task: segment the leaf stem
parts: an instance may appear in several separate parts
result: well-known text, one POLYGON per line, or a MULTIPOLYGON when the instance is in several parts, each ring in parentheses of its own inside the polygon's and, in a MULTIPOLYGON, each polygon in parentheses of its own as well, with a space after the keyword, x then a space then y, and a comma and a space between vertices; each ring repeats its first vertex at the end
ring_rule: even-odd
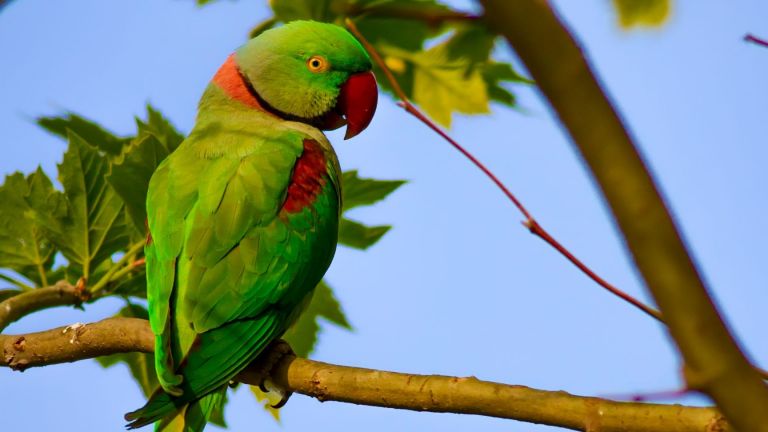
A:
POLYGON ((118 271, 113 274, 109 281, 109 282, 116 281, 120 279, 128 274, 144 263, 143 257, 141 260, 137 260, 124 266, 118 271))
POLYGON ((347 17, 345 22, 350 31, 356 36, 380 68, 391 85, 395 94, 401 100, 396 104, 426 125, 451 145, 487 176, 502 192, 522 214, 525 219, 523 223, 532 233, 543 240, 567 259, 592 280, 605 289, 634 306, 646 314, 663 323, 663 319, 660 312, 646 305, 608 282, 592 270, 559 242, 540 225, 522 203, 496 175, 472 154, 456 141, 411 103, 394 76, 378 52, 372 45, 361 33, 353 21, 347 17))
POLYGON ((45 269, 44 268, 41 262, 38 262, 36 265, 40 278, 41 287, 42 286, 48 286, 48 282, 45 269))
MULTIPOLYGON (((44 287, 49 285, 46 274, 46 271, 43 264, 44 262, 40 254, 40 247, 39 243, 35 242, 34 247, 36 258, 36 267, 40 277, 40 286, 44 287)), ((47 259, 50 255, 45 258, 47 259)))
POLYGON ((5 274, 0 273, 0 280, 4 280, 10 283, 11 283, 19 288, 23 291, 29 291, 34 289, 34 288, 12 277, 5 274))
POLYGON ((98 282, 91 287, 90 292, 92 293, 96 293, 105 287, 109 283, 122 277, 135 268, 135 266, 130 262, 135 256, 139 252, 143 249, 145 243, 143 240, 132 245, 126 253, 102 276, 98 282))

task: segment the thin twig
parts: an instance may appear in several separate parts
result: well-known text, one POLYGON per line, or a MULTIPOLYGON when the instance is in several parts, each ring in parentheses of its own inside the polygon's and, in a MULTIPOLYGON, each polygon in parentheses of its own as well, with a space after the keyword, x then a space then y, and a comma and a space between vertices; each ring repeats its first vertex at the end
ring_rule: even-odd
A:
POLYGON ((416 107, 410 101, 385 63, 378 52, 362 34, 352 20, 347 19, 346 24, 349 29, 359 40, 380 68, 391 85, 396 96, 400 99, 399 106, 430 128, 450 144, 486 175, 504 194, 522 214, 525 219, 523 223, 532 233, 542 239, 570 261, 580 270, 599 285, 613 294, 624 300, 655 319, 663 323, 663 319, 660 312, 646 305, 608 282, 593 271, 560 243, 540 225, 522 203, 503 183, 498 177, 472 154, 440 128, 416 107))
POLYGON ((96 293, 105 287, 109 283, 124 275, 135 267, 133 263, 129 263, 135 256, 138 253, 144 248, 145 242, 143 241, 138 242, 131 246, 129 250, 107 271, 98 282, 91 287, 91 293, 96 293))
POLYGON ((4 280, 14 285, 19 288, 23 291, 27 291, 35 289, 34 288, 12 277, 5 274, 0 273, 0 280, 4 280))
POLYGON ((754 43, 754 44, 768 48, 768 40, 763 39, 755 36, 751 34, 747 34, 744 36, 744 40, 748 42, 754 43))

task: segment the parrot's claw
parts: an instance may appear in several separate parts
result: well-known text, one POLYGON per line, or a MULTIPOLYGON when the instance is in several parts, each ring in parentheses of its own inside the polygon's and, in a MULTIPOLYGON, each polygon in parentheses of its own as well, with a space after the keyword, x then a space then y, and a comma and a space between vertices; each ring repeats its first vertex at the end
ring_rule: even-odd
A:
MULTIPOLYGON (((286 357, 296 356, 289 344, 282 339, 278 339, 265 349, 261 355, 240 375, 242 381, 258 386, 261 391, 272 395, 279 396, 280 400, 271 407, 276 409, 285 405, 293 393, 276 385, 270 378, 270 374, 281 361, 286 357)), ((274 400, 271 396, 269 400, 274 400)))
POLYGON ((263 379, 265 380, 262 380, 258 387, 259 387, 260 390, 265 393, 269 393, 270 391, 267 387, 267 379, 263 379))
MULTIPOLYGON (((277 386, 272 381, 268 379, 263 380, 259 387, 264 393, 273 394, 271 395, 279 396, 280 400, 275 404, 271 405, 271 408, 278 409, 284 406, 289 400, 293 393, 277 386)), ((274 400, 274 399, 270 397, 270 400, 274 400)))

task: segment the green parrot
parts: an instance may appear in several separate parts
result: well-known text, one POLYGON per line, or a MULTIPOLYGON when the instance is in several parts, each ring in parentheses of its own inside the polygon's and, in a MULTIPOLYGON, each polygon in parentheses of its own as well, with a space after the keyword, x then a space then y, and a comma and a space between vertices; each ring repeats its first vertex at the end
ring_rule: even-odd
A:
POLYGON ((342 27, 310 21, 296 21, 265 32, 243 45, 221 66, 201 98, 195 126, 184 142, 161 163, 151 179, 146 200, 149 234, 145 249, 150 323, 155 337, 155 366, 161 386, 143 407, 126 415, 129 430, 156 422, 156 431, 200 431, 226 391, 228 383, 289 328, 312 297, 313 291, 329 266, 336 249, 341 203, 340 167, 333 149, 322 131, 347 126, 345 139, 355 136, 368 126, 375 112, 378 93, 370 59, 358 41, 342 27))

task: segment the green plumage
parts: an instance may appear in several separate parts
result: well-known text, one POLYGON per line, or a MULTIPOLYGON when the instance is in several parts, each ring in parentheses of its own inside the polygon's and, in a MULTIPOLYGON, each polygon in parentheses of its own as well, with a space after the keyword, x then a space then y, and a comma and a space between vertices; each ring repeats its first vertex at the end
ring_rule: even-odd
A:
MULTIPOLYGON (((158 430, 201 431, 210 412, 221 401, 226 384, 293 323, 329 266, 336 246, 340 207, 339 172, 336 156, 323 133, 302 121, 287 121, 241 102, 215 82, 210 84, 201 101, 196 125, 187 139, 161 164, 151 179, 147 200, 148 225, 152 237, 145 249, 151 327, 156 337, 156 368, 161 386, 144 407, 127 415, 131 429, 158 421, 158 430), (308 204, 288 212, 285 206, 296 165, 305 151, 305 139, 319 147, 325 166, 310 180, 320 186, 308 204)), ((238 66, 246 76, 249 62, 257 63, 265 54, 275 63, 274 50, 284 47, 290 60, 295 56, 290 33, 303 33, 308 28, 335 34, 347 34, 340 28, 324 24, 304 22, 273 30, 269 54, 247 47, 247 58, 238 58, 238 66)), ((325 50, 358 50, 347 62, 355 65, 349 73, 370 67, 370 61, 349 34, 339 40, 329 40, 325 50)), ((315 88, 316 82, 297 82, 289 73, 286 78, 294 88, 315 88)), ((274 76, 269 77, 270 86, 280 81, 274 76)), ((337 83, 338 75, 328 79, 337 83)), ((248 76, 254 82, 259 76, 248 76)))

